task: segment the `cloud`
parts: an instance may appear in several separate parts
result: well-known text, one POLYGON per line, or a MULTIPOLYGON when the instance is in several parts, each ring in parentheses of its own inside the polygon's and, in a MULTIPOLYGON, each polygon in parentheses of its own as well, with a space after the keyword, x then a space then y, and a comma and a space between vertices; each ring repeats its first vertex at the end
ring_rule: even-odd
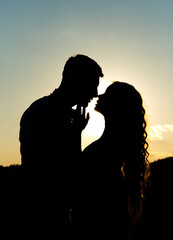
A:
POLYGON ((150 159, 151 161, 164 158, 166 157, 173 156, 173 125, 165 124, 166 125, 161 125, 157 124, 159 125, 150 126, 148 129, 149 147, 150 159))
POLYGON ((156 125, 149 127, 148 131, 149 133, 148 135, 150 140, 162 140, 163 138, 163 134, 169 132, 173 132, 173 125, 166 124, 164 125, 156 125))

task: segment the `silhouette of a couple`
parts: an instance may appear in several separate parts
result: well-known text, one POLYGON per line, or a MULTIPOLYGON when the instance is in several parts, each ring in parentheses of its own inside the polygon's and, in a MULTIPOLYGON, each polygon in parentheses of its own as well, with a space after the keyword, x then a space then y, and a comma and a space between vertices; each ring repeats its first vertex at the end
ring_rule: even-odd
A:
POLYGON ((24 184, 23 205, 28 219, 32 217, 30 229, 40 222, 50 230, 58 231, 62 225, 70 226, 75 231, 83 230, 83 235, 90 236, 91 232, 97 234, 108 234, 113 237, 122 234, 121 239, 127 239, 139 221, 142 213, 142 204, 149 171, 148 167, 147 136, 146 129, 145 112, 141 96, 137 90, 129 84, 121 82, 115 82, 111 84, 103 95, 98 95, 97 90, 99 83, 99 78, 103 76, 101 67, 92 59, 83 55, 77 55, 69 58, 64 67, 61 84, 53 93, 34 102, 23 114, 20 125, 20 136, 22 163, 24 174, 24 184), (85 109, 92 98, 98 96, 98 100, 95 110, 101 113, 105 119, 105 129, 102 136, 81 152, 81 134, 89 119, 89 115, 85 113, 85 109), (72 106, 77 105, 76 111, 72 106))

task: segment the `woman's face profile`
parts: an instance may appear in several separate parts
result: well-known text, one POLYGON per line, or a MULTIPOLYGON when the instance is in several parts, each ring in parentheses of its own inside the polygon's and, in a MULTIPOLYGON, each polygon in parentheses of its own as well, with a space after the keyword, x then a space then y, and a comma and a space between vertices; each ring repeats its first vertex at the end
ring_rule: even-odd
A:
POLYGON ((128 85, 117 82, 111 84, 106 90, 104 94, 98 96, 98 100, 96 105, 95 108, 96 111, 104 115, 104 116, 113 117, 117 115, 120 117, 120 116, 124 116, 124 112, 127 111, 127 112, 130 111, 130 105, 132 101, 134 94, 134 89, 129 88, 129 86, 128 85))
POLYGON ((111 87, 108 87, 104 94, 99 95, 98 98, 97 103, 95 107, 95 110, 100 113, 104 115, 113 104, 114 101, 115 91, 113 95, 113 92, 112 94, 111 87))

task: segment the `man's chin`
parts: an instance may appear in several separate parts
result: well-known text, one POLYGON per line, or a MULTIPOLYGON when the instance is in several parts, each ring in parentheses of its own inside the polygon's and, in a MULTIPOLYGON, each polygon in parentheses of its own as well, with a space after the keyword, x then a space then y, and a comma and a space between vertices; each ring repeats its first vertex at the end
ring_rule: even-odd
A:
POLYGON ((88 107, 89 102, 84 102, 86 103, 82 103, 81 106, 85 107, 84 108, 88 107))
POLYGON ((81 102, 81 106, 85 107, 84 108, 88 107, 89 103, 94 99, 92 98, 88 99, 87 101, 83 101, 81 102))
POLYGON ((88 107, 89 102, 90 104, 90 99, 89 101, 85 101, 81 102, 81 106, 85 108, 88 107))

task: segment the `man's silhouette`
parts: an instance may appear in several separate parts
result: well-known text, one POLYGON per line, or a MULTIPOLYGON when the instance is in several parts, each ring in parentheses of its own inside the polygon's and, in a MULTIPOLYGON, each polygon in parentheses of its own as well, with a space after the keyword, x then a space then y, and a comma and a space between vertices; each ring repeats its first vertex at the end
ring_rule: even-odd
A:
POLYGON ((77 170, 77 165, 81 151, 81 133, 88 121, 89 116, 85 117, 85 109, 92 98, 97 96, 97 88, 99 84, 99 77, 103 77, 102 68, 92 59, 83 55, 77 55, 69 58, 65 64, 62 76, 62 80, 59 88, 49 95, 35 101, 24 113, 21 119, 20 126, 20 136, 22 164, 26 175, 27 191, 25 199, 34 211, 34 214, 40 219, 51 218, 59 223, 64 223, 69 221, 68 216, 68 212, 74 201, 74 194, 75 178, 77 170), (73 105, 77 105, 77 110, 72 109, 73 105))

